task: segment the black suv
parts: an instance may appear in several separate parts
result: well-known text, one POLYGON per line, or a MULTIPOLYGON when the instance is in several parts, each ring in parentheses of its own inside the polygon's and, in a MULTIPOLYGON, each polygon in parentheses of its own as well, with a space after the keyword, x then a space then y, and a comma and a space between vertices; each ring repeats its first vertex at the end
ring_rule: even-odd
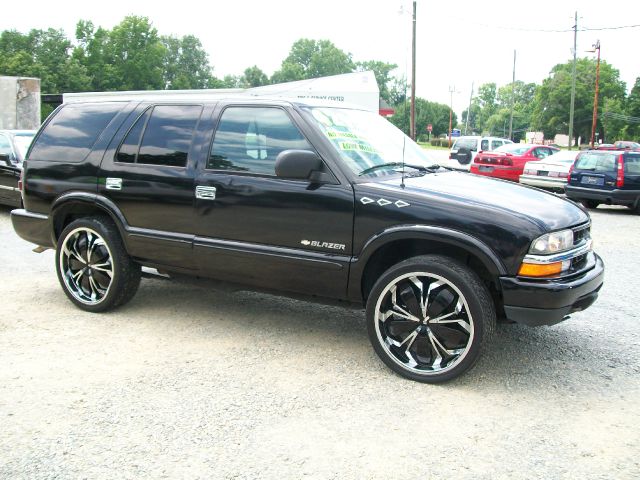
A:
POLYGON ((239 98, 174 103, 143 101, 65 104, 50 116, 36 137, 25 164, 22 194, 25 208, 11 212, 14 228, 23 239, 56 250, 56 266, 60 284, 71 301, 84 310, 100 312, 122 305, 136 294, 143 265, 167 274, 215 278, 260 289, 366 305, 368 333, 376 353, 395 372, 417 381, 438 382, 454 378, 474 365, 494 328, 496 317, 530 325, 551 325, 592 304, 603 282, 604 264, 591 248, 589 215, 574 203, 543 192, 514 184, 445 170, 430 162, 424 151, 378 114, 351 108, 278 100, 239 98))
POLYGON ((566 188, 566 193, 569 198, 582 202, 585 207, 595 209, 599 204, 620 205, 625 205, 640 214, 640 152, 620 151, 601 151, 586 151, 579 154, 569 176, 566 188))

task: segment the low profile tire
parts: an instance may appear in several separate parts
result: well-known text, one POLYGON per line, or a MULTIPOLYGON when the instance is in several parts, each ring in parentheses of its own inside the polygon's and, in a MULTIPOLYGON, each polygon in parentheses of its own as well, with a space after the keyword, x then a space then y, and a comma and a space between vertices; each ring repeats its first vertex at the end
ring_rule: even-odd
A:
POLYGON ((474 366, 495 330, 496 316, 492 299, 486 287, 477 275, 462 263, 448 257, 436 255, 427 255, 411 258, 388 269, 375 284, 368 298, 366 311, 368 335, 376 353, 386 365, 401 376, 420 382, 431 383, 445 382, 459 376, 474 366))
POLYGON ((105 217, 89 217, 76 220, 67 225, 60 235, 56 252, 56 266, 58 278, 65 293, 72 302, 81 309, 92 312, 106 311, 127 303, 135 294, 140 284, 141 272, 140 266, 131 260, 126 252, 118 230, 111 220, 105 217))
POLYGON ((581 201, 581 202, 585 208, 590 209, 596 209, 599 205, 600 203, 595 200, 591 200, 585 199, 581 201))

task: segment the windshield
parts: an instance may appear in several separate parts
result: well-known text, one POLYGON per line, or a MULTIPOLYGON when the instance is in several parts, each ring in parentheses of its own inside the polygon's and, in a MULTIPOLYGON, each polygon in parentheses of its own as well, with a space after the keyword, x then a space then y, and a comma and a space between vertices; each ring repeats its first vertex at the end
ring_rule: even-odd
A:
POLYGON ((357 175, 368 176, 377 176, 393 174, 402 171, 403 153, 406 166, 413 165, 423 167, 428 167, 434 164, 424 150, 388 121, 379 115, 366 111, 324 107, 308 108, 313 118, 351 171, 357 175))
POLYGON ((544 161, 547 163, 566 163, 570 164, 574 162, 577 156, 577 152, 573 151, 560 151, 545 158, 544 161))
POLYGON ((494 151, 500 153, 498 152, 510 153, 514 155, 521 155, 527 152, 531 147, 531 145, 524 144, 506 144, 499 147, 494 151))
POLYGON ((477 138, 467 138, 464 137, 457 139, 453 146, 452 149, 457 150, 461 148, 466 148, 470 150, 475 151, 477 150, 477 138))
POLYGON ((28 149, 34 137, 34 134, 18 134, 14 136, 14 143, 16 147, 20 161, 24 160, 28 149))

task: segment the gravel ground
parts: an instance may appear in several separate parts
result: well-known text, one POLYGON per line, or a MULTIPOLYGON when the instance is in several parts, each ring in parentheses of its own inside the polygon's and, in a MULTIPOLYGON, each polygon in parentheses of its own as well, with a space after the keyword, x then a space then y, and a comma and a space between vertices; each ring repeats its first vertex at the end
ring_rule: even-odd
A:
POLYGON ((556 326, 534 329, 512 325, 501 326, 495 343, 472 372, 442 387, 419 384, 397 377, 377 359, 367 340, 363 311, 321 306, 255 293, 221 291, 158 280, 144 280, 133 302, 110 314, 88 314, 77 309, 66 299, 57 282, 51 250, 37 256, 12 230, 8 208, 0 207, 0 276, 3 296, 0 306, 0 479, 88 478, 283 478, 560 479, 636 479, 640 477, 640 339, 637 304, 640 288, 639 217, 624 208, 602 207, 592 214, 596 249, 606 261, 607 277, 600 298, 593 307, 556 326))

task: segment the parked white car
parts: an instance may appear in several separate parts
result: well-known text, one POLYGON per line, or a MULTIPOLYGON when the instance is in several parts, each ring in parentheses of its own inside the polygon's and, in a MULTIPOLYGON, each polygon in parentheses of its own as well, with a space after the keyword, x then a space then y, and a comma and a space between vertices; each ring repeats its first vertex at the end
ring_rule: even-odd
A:
POLYGON ((453 144, 450 153, 448 161, 441 164, 452 169, 469 171, 470 167, 479 151, 492 151, 505 144, 509 144, 514 143, 510 140, 497 137, 475 136, 463 136, 456 139, 453 144))
POLYGON ((520 183, 541 188, 564 191, 570 169, 578 155, 580 151, 561 151, 549 156, 543 160, 526 162, 523 173, 519 179, 520 183))

